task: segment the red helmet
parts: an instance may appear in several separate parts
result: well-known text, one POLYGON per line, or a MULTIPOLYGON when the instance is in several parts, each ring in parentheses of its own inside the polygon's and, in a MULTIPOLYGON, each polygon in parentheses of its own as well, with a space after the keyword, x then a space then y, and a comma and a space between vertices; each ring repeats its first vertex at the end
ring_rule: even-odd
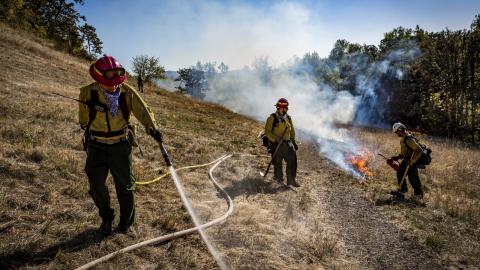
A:
POLYGON ((122 84, 126 78, 126 74, 125 70, 122 66, 116 59, 111 56, 105 55, 99 59, 93 64, 90 67, 89 72, 93 79, 99 83, 110 87, 122 84), (113 75, 110 79, 106 76, 108 71, 114 71, 113 75))
POLYGON ((289 104, 288 100, 284 98, 280 98, 275 105, 277 109, 280 108, 284 108, 288 109, 289 104))

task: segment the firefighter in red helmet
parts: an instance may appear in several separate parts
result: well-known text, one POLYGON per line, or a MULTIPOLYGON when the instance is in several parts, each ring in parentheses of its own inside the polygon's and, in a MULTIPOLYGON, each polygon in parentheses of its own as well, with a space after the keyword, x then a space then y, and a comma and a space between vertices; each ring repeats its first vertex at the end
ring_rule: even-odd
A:
POLYGON ((135 180, 133 175, 131 149, 135 145, 133 139, 134 133, 130 124, 130 117, 132 113, 145 127, 149 134, 158 141, 162 141, 162 135, 154 118, 153 112, 149 109, 136 90, 124 82, 126 78, 125 70, 114 57, 105 55, 92 64, 89 71, 95 82, 80 89, 79 100, 92 104, 97 104, 97 106, 90 106, 80 103, 79 108, 79 125, 85 130, 84 145, 87 155, 85 169, 89 182, 89 193, 98 209, 102 222, 99 231, 106 236, 112 232, 112 225, 115 215, 110 203, 109 189, 106 185, 106 179, 109 171, 113 177, 120 208, 120 218, 117 230, 122 233, 128 232, 135 219, 134 190, 135 180), (95 108, 104 108, 101 110, 95 108))
POLYGON ((264 132, 271 144, 270 149, 277 149, 277 151, 272 153, 272 156, 274 168, 274 179, 283 184, 283 168, 282 163, 284 159, 286 163, 287 184, 296 187, 301 186, 296 182, 297 164, 297 157, 296 152, 298 149, 295 139, 295 131, 291 117, 287 113, 289 105, 288 100, 284 98, 280 98, 275 105, 277 111, 271 114, 267 119, 264 132))

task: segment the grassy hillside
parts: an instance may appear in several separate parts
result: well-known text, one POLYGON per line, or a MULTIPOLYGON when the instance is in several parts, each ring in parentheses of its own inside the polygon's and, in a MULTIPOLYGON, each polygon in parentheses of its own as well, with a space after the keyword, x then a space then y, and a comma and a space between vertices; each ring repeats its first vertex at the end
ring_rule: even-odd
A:
MULTIPOLYGON (((100 223, 96 208, 87 192, 88 188, 86 176, 83 171, 86 154, 82 151, 80 143, 82 132, 77 123, 77 103, 49 94, 54 92, 73 97, 78 96, 78 88, 91 82, 88 72, 88 63, 55 51, 51 45, 32 36, 0 25, 0 99, 0 173, 2 180, 0 190, 0 265, 4 267, 63 269, 79 266, 107 253, 140 241, 192 226, 172 183, 168 178, 159 183, 137 188, 137 228, 139 235, 137 240, 121 234, 104 240, 94 232, 100 223)), ((157 120, 164 131, 165 143, 176 167, 208 162, 226 153, 243 153, 251 155, 264 154, 255 137, 262 128, 262 124, 233 113, 219 106, 196 101, 161 89, 146 86, 144 98, 154 111, 157 120)), ((152 269, 156 267, 163 269, 204 269, 217 267, 197 234, 173 241, 167 245, 145 248, 103 264, 99 269, 152 269)), ((228 264, 245 268, 255 268, 256 263, 252 258, 268 260, 271 268, 281 268, 295 265, 295 259, 290 259, 281 252, 267 251, 261 256, 241 247, 253 236, 247 234, 249 226, 245 226, 245 234, 227 232, 238 239, 229 240, 225 245, 236 245, 239 249, 231 248, 229 255, 235 259, 228 264)), ((196 207, 202 209, 199 202, 206 201, 202 194, 209 197, 210 208, 219 211, 203 214, 202 219, 210 219, 212 215, 220 216, 225 210, 226 206, 222 198, 218 198, 214 188, 208 184, 207 169, 201 169, 196 171, 181 173, 196 207)), ((138 181, 150 180, 158 175, 158 167, 164 167, 158 147, 140 126, 138 135, 143 155, 136 149, 134 154, 135 174, 138 181)), ((310 260, 294 267, 316 266, 329 250, 320 252, 310 245, 298 250, 305 253, 311 252, 310 260)), ((260 246, 268 246, 281 240, 270 238, 255 243, 260 246)), ((111 179, 109 179, 113 205, 119 211, 111 179)), ((265 235, 272 234, 276 228, 263 224, 265 235)), ((241 173, 242 169, 230 167, 228 174, 241 173)), ((266 161, 264 157, 253 162, 256 166, 266 161)), ((259 205, 254 205, 251 209, 245 208, 236 211, 252 211, 259 205)), ((229 191, 243 193, 241 189, 235 187, 229 191)), ((244 156, 236 155, 236 161, 241 162, 244 156)))
MULTIPOLYGON (((1 25, 0 60, 1 64, 0 89, 0 150, 0 171, 2 182, 0 189, 0 224, 7 225, 0 234, 0 263, 21 266, 31 265, 46 268, 62 269, 78 266, 108 252, 138 241, 122 235, 103 241, 93 233, 99 223, 97 212, 87 192, 87 180, 83 170, 86 155, 81 149, 80 141, 82 133, 77 123, 77 104, 51 95, 51 91, 74 97, 78 96, 78 88, 91 82, 88 73, 88 63, 53 50, 50 44, 37 41, 31 36, 1 25)), ((252 131, 260 128, 257 123, 229 112, 221 107, 194 101, 159 89, 147 87, 145 98, 154 111, 158 121, 164 130, 166 143, 176 166, 202 163, 212 160, 222 154, 238 150, 250 151, 248 143, 253 146, 252 131)), ((171 181, 166 181, 158 185, 142 187, 137 190, 138 224, 140 238, 144 239, 192 226, 171 181)), ((215 265, 197 235, 174 242, 169 248, 161 247, 146 249, 122 259, 123 268, 127 269, 134 265, 146 266, 158 261, 160 265, 175 268, 211 268, 215 265)), ((154 141, 141 129, 138 133, 144 156, 135 150, 135 167, 137 180, 149 180, 158 174, 154 169, 164 165, 154 141)), ((203 182, 207 183, 206 173, 202 172, 203 182)), ((112 199, 118 210, 115 194, 112 199)), ((108 268, 120 262, 114 260, 108 268)), ((224 203, 218 198, 219 205, 224 203)))
MULTIPOLYGON (((479 152, 449 142, 424 139, 434 150, 434 162, 422 176, 426 187, 426 207, 388 202, 385 193, 395 187, 393 173, 379 157, 371 159, 369 165, 375 174, 363 185, 318 155, 318 149, 307 141, 300 144, 298 178, 302 186, 297 193, 260 179, 258 171, 266 167, 268 159, 257 138, 263 124, 231 112, 223 107, 198 101, 148 85, 144 97, 154 112, 164 132, 166 146, 176 167, 208 162, 226 153, 234 153, 233 157, 219 167, 215 174, 235 202, 235 210, 227 222, 206 230, 214 245, 233 269, 404 269, 479 268, 479 194, 480 179, 478 167, 479 152)), ((116 235, 103 239, 95 232, 100 222, 95 206, 88 194, 87 178, 83 171, 86 154, 82 150, 80 143, 82 132, 77 123, 77 103, 49 94, 54 92, 74 97, 78 95, 78 88, 91 82, 88 72, 89 63, 55 51, 53 45, 0 24, 0 179, 0 269, 70 269, 131 244, 192 226, 172 181, 166 178, 154 184, 137 187, 136 194, 138 236, 116 235)), ((216 265, 198 235, 191 235, 165 244, 143 248, 100 265, 97 269, 215 269, 216 265)), ((202 221, 210 220, 226 212, 226 204, 208 181, 206 168, 179 173, 202 221)), ((138 137, 142 150, 134 150, 135 175, 138 181, 152 180, 165 167, 156 143, 139 126, 138 137)), ((393 155, 398 148, 398 139, 390 133, 362 130, 356 130, 357 137, 370 149, 393 155)), ((113 182, 109 179, 113 205, 118 210, 113 182)))

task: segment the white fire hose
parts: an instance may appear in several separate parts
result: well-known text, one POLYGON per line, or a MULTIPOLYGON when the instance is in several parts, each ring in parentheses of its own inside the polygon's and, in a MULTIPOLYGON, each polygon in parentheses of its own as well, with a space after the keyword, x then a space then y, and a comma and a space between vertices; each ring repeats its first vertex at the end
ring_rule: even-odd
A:
MULTIPOLYGON (((99 264, 107 261, 117 256, 145 246, 150 245, 161 243, 166 241, 184 236, 207 228, 224 221, 232 214, 233 210, 233 202, 228 194, 218 183, 215 179, 213 175, 213 171, 224 161, 233 155, 224 155, 218 159, 214 165, 210 168, 209 173, 209 177, 211 181, 214 185, 223 195, 227 201, 228 206, 228 210, 221 216, 204 224, 195 227, 150 239, 141 242, 121 249, 97 259, 75 269, 78 270, 82 270, 89 269, 99 264)), ((182 198, 182 201, 187 200, 181 188, 176 184, 176 186, 182 198)), ((222 270, 227 267, 219 261, 216 255, 212 254, 216 260, 222 270)), ((209 248, 210 254, 212 252, 209 246, 209 248)), ((171 171, 175 172, 174 171, 173 166, 171 171)), ((205 165, 212 164, 209 163, 205 165)))

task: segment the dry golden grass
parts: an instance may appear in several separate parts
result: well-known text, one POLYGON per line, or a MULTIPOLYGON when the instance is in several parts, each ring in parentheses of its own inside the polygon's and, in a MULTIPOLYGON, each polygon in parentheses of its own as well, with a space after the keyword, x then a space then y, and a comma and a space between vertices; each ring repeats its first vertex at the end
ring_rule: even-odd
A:
MULTIPOLYGON (((0 268, 43 269, 67 269, 77 267, 108 253, 143 240, 191 227, 191 223, 172 182, 167 178, 153 185, 137 187, 136 195, 138 239, 120 234, 103 240, 95 231, 100 221, 95 207, 87 192, 89 186, 83 169, 86 156, 80 146, 82 132, 77 123, 77 104, 49 94, 55 92, 74 97, 78 95, 78 88, 91 82, 88 73, 88 63, 54 50, 50 43, 41 42, 31 35, 0 25, 0 176, 2 180, 0 187, 0 268)), ((316 230, 308 229, 299 241, 295 236, 298 231, 296 226, 285 228, 275 220, 282 219, 286 224, 292 218, 307 216, 306 208, 310 195, 302 195, 301 203, 295 197, 286 202, 284 197, 273 194, 264 197, 254 189, 255 200, 261 200, 264 204, 236 201, 235 217, 224 224, 208 231, 221 253, 227 256, 227 263, 237 269, 265 267, 271 269, 293 268, 298 269, 321 267, 323 261, 335 252, 335 242, 324 230, 313 241, 308 235, 316 230), (290 214, 286 215, 285 209, 290 209, 290 214), (267 207, 261 211, 256 211, 263 206, 267 207)), ((226 153, 237 152, 248 153, 253 164, 237 163, 239 159, 233 159, 231 164, 221 168, 218 178, 227 186, 251 166, 260 167, 266 157, 258 158, 263 152, 256 139, 262 124, 233 113, 222 107, 197 101, 147 85, 144 98, 153 110, 159 123, 164 131, 165 143, 176 167, 208 162, 226 153)), ((217 266, 197 234, 162 245, 147 247, 100 265, 97 269, 211 269, 217 266)), ((220 215, 225 209, 225 202, 208 182, 206 169, 180 173, 195 205, 204 220, 220 215)), ((164 167, 159 150, 154 141, 139 127, 138 136, 144 155, 135 149, 134 156, 135 177, 140 181, 149 180, 158 175, 158 167, 164 167)), ((114 208, 119 210, 110 176, 108 182, 114 208)), ((229 191, 244 194, 244 190, 235 186, 229 191)), ((303 226, 310 223, 297 223, 303 226)))
MULTIPOLYGON (((467 265, 480 265, 480 174, 479 167, 480 151, 466 146, 456 141, 429 137, 425 135, 417 135, 421 142, 428 145, 433 151, 432 155, 433 161, 425 170, 419 170, 421 181, 424 186, 426 207, 412 207, 407 204, 388 204, 384 206, 385 210, 406 228, 414 231, 425 244, 437 252, 446 260, 454 261, 460 267, 467 265)), ((362 188, 372 202, 382 205, 387 197, 386 193, 396 188, 396 177, 395 173, 380 156, 375 156, 373 161, 370 165, 374 172, 374 176, 362 188)), ((376 154, 377 151, 384 154, 388 157, 398 154, 400 146, 398 137, 394 134, 388 132, 357 130, 356 134, 365 145, 376 154)), ((410 189, 410 196, 414 192, 410 189)))
MULTIPOLYGON (((478 267, 479 249, 478 217, 479 172, 475 168, 478 152, 449 143, 427 141, 435 149, 434 162, 423 177, 427 189, 427 207, 423 208, 395 205, 374 206, 357 194, 366 194, 374 203, 393 187, 393 174, 379 158, 373 161, 375 176, 365 185, 355 187, 353 178, 318 155, 318 149, 305 143, 300 146, 298 178, 303 187, 295 193, 258 177, 268 160, 256 137, 263 124, 231 112, 220 106, 197 101, 148 85, 144 97, 153 110, 165 136, 165 143, 176 167, 208 162, 226 153, 235 153, 233 157, 219 167, 214 175, 235 201, 235 212, 225 223, 207 230, 210 240, 233 269, 386 269, 405 269, 412 265, 422 265, 431 270, 439 266, 436 253, 423 250, 425 246, 439 253, 446 265, 478 267), (415 231, 421 244, 403 231, 415 231), (397 243, 399 236, 407 240, 397 243), (379 208, 386 214, 377 213, 379 208)), ((172 182, 167 178, 155 184, 136 187, 138 238, 118 234, 105 240, 95 233, 99 220, 95 206, 87 193, 88 185, 84 170, 85 155, 80 144, 82 132, 77 123, 77 104, 49 94, 55 92, 74 97, 78 94, 78 88, 90 82, 87 63, 54 50, 51 45, 0 24, 0 178, 0 267, 28 269, 70 269, 131 244, 157 236, 191 227, 191 223, 172 182)), ((217 266, 197 234, 161 245, 146 247, 103 264, 97 269, 211 269, 217 266)), ((188 194, 202 221, 206 221, 221 215, 227 206, 207 178, 207 168, 180 172, 188 194)), ((138 181, 150 180, 158 175, 159 167, 166 171, 159 151, 154 141, 139 127, 137 135, 143 151, 134 150, 134 171, 138 181)), ((399 141, 389 134, 360 131, 358 136, 372 149, 379 149, 390 155, 399 141)), ((112 181, 109 177, 113 206, 118 209, 112 181)))
MULTIPOLYGON (((207 230, 213 241, 234 269, 321 269, 326 265, 334 266, 340 263, 327 261, 338 255, 337 241, 332 233, 319 218, 320 211, 317 202, 313 200, 316 190, 302 189, 296 193, 275 183, 267 182, 260 177, 259 172, 263 167, 249 155, 239 153, 234 155, 228 163, 221 165, 221 169, 215 174, 235 202, 235 212, 229 219, 226 225, 207 230), (305 201, 309 201, 308 211, 305 206, 305 201)), ((214 199, 219 194, 212 192, 209 197, 190 194, 193 201, 203 220, 213 218, 225 210, 225 206, 214 199)), ((300 175, 305 175, 302 167, 300 175)), ((194 176, 187 179, 195 179, 194 176)))

